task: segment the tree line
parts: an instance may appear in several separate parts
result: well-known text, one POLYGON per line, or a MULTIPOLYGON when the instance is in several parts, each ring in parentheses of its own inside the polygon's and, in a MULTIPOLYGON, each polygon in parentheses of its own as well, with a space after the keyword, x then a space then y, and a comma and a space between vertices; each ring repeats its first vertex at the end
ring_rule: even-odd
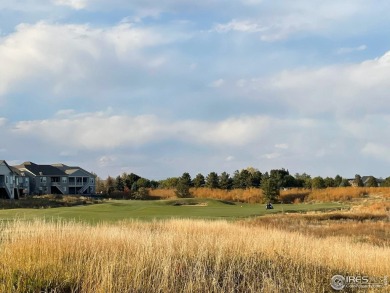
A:
POLYGON ((188 172, 184 172, 180 177, 172 177, 158 181, 143 178, 133 173, 128 174, 124 173, 120 176, 114 178, 110 176, 105 180, 97 178, 96 182, 97 184, 96 189, 98 193, 109 195, 111 197, 116 194, 123 196, 124 193, 130 198, 143 198, 147 197, 148 189, 162 188, 169 189, 175 189, 177 197, 191 197, 190 188, 205 188, 229 190, 236 189, 257 188, 261 188, 265 196, 271 201, 276 199, 281 189, 292 188, 321 189, 331 187, 366 186, 367 187, 390 186, 390 176, 384 180, 379 180, 372 176, 367 177, 363 183, 363 178, 357 174, 353 180, 336 175, 334 178, 317 176, 313 178, 306 173, 291 175, 287 169, 273 169, 268 172, 262 173, 257 168, 249 167, 241 170, 237 170, 231 175, 225 171, 220 174, 216 172, 211 172, 205 176, 199 172, 193 179, 188 172))

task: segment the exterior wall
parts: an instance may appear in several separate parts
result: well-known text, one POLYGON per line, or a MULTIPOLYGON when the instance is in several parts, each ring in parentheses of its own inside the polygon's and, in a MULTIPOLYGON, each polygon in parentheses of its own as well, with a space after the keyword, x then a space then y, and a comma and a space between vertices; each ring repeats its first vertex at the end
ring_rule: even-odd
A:
POLYGON ((90 194, 95 193, 95 178, 93 175, 83 171, 84 170, 79 170, 69 175, 69 193, 72 194, 90 194))
POLYGON ((7 164, 0 164, 0 189, 1 187, 1 172, 6 173, 8 172, 7 182, 8 182, 7 188, 12 195, 16 192, 21 195, 24 194, 38 195, 43 194, 91 194, 95 193, 95 176, 79 167, 69 167, 61 164, 52 166, 62 171, 61 173, 54 170, 50 171, 58 175, 45 175, 44 172, 48 165, 40 165, 29 162, 16 167, 15 171, 9 169, 7 164), (42 170, 38 167, 42 166, 42 170), (34 166, 32 168, 28 166, 34 166))
POLYGON ((6 189, 7 192, 9 197, 12 199, 14 199, 15 175, 14 174, 5 163, 1 163, 0 166, 0 178, 1 176, 0 188, 2 188, 6 189))
POLYGON ((18 175, 15 178, 15 189, 16 187, 19 191, 19 195, 23 195, 22 194, 26 195, 30 194, 30 178, 26 176, 18 175))

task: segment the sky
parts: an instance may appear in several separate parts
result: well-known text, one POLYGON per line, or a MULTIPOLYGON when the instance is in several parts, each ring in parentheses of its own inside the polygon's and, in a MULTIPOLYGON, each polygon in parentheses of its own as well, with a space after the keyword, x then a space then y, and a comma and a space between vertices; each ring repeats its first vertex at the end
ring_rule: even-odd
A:
POLYGON ((159 180, 189 172, 192 176, 225 171, 229 173, 251 166, 263 172, 279 168, 288 169, 292 174, 305 172, 314 176, 340 176, 353 178, 355 174, 390 177, 390 22, 388 16, 390 1, 340 0, 300 0, 292 1, 270 0, 132 0, 1 0, 0 5, 0 157, 12 165, 28 161, 42 164, 61 163, 80 166, 103 177, 132 172, 149 179, 159 180))

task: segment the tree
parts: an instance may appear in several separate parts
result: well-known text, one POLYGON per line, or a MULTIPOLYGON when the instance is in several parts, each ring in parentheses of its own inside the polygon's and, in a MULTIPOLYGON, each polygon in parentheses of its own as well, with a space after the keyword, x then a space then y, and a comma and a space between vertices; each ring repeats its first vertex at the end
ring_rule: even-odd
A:
POLYGON ((278 185, 278 182, 272 177, 268 175, 267 171, 263 176, 261 182, 261 186, 263 193, 264 197, 268 200, 268 202, 274 203, 278 199, 280 192, 278 185))
POLYGON ((350 187, 351 185, 348 180, 349 179, 342 179, 342 180, 339 186, 342 187, 350 187))
POLYGON ((219 177, 219 188, 227 190, 230 190, 232 187, 232 185, 233 181, 231 177, 230 179, 230 175, 226 172, 223 172, 219 177))
POLYGON ((233 181, 232 186, 235 190, 236 189, 242 188, 241 184, 240 171, 236 170, 233 175, 232 180, 233 181))
POLYGON ((150 186, 150 181, 147 179, 144 178, 140 178, 135 182, 137 186, 137 191, 140 188, 149 188, 150 186))
POLYGON ((105 193, 106 189, 105 191, 105 186, 104 182, 101 178, 97 176, 95 182, 96 193, 100 194, 105 193))
POLYGON ((115 191, 115 180, 110 176, 108 176, 107 180, 106 178, 105 187, 105 192, 107 195, 111 195, 111 193, 115 191))
POLYGON ((187 185, 190 187, 192 186, 192 181, 191 177, 189 173, 185 172, 186 173, 183 173, 180 179, 182 181, 187 185))
POLYGON ((366 186, 369 187, 378 187, 378 183, 375 177, 371 176, 369 176, 368 180, 367 178, 366 186))
POLYGON ((256 188, 260 187, 261 183, 262 174, 259 170, 255 170, 253 173, 251 172, 250 171, 251 175, 251 186, 256 188))
POLYGON ((256 169, 252 167, 247 167, 249 168, 243 169, 240 171, 236 170, 233 175, 232 182, 232 187, 236 189, 244 189, 252 187, 258 187, 260 186, 261 178, 261 172, 256 169))
POLYGON ((291 175, 286 175, 288 176, 285 176, 283 180, 284 180, 284 187, 290 188, 295 187, 299 187, 297 182, 295 178, 291 175))
POLYGON ((311 188, 311 176, 305 173, 300 174, 296 172, 295 177, 297 185, 297 187, 310 188, 311 188))
POLYGON ((177 197, 182 198, 188 198, 192 196, 190 192, 191 178, 189 174, 190 173, 183 173, 183 174, 179 179, 176 188, 175 193, 177 197))
POLYGON ((205 185, 206 187, 214 189, 219 188, 219 181, 218 174, 215 172, 210 172, 208 176, 206 177, 206 181, 205 185))
POLYGON ((287 183, 286 185, 285 177, 289 175, 289 171, 283 168, 281 169, 274 169, 270 171, 270 177, 273 178, 276 182, 279 188, 286 187, 287 183))
POLYGON ((170 177, 164 180, 159 181, 159 187, 168 189, 175 188, 176 188, 177 185, 179 181, 179 178, 177 177, 170 177))
POLYGON ((326 177, 324 180, 326 188, 327 187, 335 187, 335 179, 334 179, 330 177, 326 177))
POLYGON ((325 182, 323 178, 319 176, 315 177, 314 177, 311 182, 312 182, 312 188, 315 189, 322 189, 326 187, 325 182))
POLYGON ((386 187, 390 187, 390 177, 387 177, 383 182, 381 186, 386 187))
POLYGON ((192 185, 196 188, 200 188, 205 186, 205 180, 204 176, 200 173, 199 172, 193 180, 192 185))
POLYGON ((358 187, 363 187, 364 185, 364 184, 360 175, 358 174, 356 174, 355 177, 354 181, 354 185, 358 187))
POLYGON ((124 179, 125 186, 129 189, 131 189, 134 183, 138 181, 141 177, 133 173, 129 174, 123 173, 122 176, 124 179))
POLYGON ((133 198, 139 200, 143 200, 148 199, 149 195, 149 190, 147 188, 141 187, 134 193, 133 198))
POLYGON ((341 184, 343 180, 343 179, 340 175, 336 175, 334 181, 335 187, 339 187, 341 184))
POLYGON ((122 177, 121 176, 117 176, 115 180, 115 190, 121 192, 123 192, 124 191, 125 183, 122 177))

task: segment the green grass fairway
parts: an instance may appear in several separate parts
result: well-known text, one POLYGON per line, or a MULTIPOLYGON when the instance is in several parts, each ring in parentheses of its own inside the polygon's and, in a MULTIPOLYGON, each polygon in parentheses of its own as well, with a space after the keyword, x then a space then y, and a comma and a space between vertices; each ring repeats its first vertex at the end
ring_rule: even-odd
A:
POLYGON ((300 212, 341 209, 347 206, 335 203, 302 204, 275 204, 273 210, 266 210, 264 204, 255 204, 235 203, 209 199, 181 199, 179 200, 141 201, 112 200, 101 204, 82 206, 40 209, 20 209, 0 210, 0 220, 8 221, 16 218, 28 220, 39 218, 43 218, 49 220, 54 219, 85 221, 90 223, 107 222, 112 222, 129 219, 151 220, 156 219, 183 218, 206 219, 225 219, 232 220, 258 216, 272 213, 289 212, 300 212))

